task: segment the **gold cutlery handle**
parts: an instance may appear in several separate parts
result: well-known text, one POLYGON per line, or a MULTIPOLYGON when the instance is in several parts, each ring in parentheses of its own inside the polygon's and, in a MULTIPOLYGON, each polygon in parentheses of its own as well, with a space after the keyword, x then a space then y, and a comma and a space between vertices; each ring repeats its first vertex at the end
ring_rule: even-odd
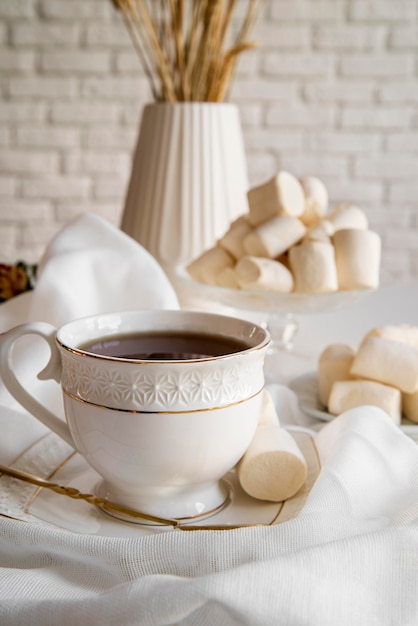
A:
POLYGON ((163 525, 167 525, 175 527, 179 526, 180 521, 175 519, 167 519, 141 512, 126 506, 117 504, 92 494, 84 493, 73 487, 69 487, 55 483, 20 470, 2 465, 0 463, 0 473, 5 474, 22 481, 44 488, 51 490, 60 495, 63 495, 71 498, 85 501, 91 504, 110 511, 122 513, 123 515, 144 520, 163 525))

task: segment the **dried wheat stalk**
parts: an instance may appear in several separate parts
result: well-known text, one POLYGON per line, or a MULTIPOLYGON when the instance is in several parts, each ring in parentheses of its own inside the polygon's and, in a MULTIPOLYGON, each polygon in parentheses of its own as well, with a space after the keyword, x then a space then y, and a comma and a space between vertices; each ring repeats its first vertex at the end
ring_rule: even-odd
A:
MULTIPOLYGON (((219 102, 225 99, 234 76, 238 58, 245 51, 256 46, 248 38, 265 0, 246 0, 246 9, 239 25, 234 13, 237 7, 237 0, 113 0, 116 7, 120 10, 151 87, 155 100, 170 102, 184 101, 219 102), (236 33, 232 32, 234 26, 236 33)), ((241 6, 245 0, 240 0, 241 6)))

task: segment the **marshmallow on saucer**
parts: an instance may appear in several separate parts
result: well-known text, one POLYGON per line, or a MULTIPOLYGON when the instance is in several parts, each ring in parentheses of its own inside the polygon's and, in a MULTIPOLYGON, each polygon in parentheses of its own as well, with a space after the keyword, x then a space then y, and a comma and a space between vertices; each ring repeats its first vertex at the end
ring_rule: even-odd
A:
POLYGON ((410 345, 418 349, 418 326, 407 324, 401 324, 397 325, 387 325, 373 329, 365 336, 377 336, 389 339, 410 345))
POLYGON ((293 247, 289 250, 289 261, 295 282, 295 291, 303 293, 319 293, 332 292, 338 289, 337 271, 336 266, 334 248, 332 244, 325 242, 312 240, 310 241, 305 241, 301 244, 293 247))
POLYGON ((234 267, 234 258, 223 248, 217 245, 205 251, 187 266, 187 270, 193 279, 200 282, 213 285, 217 284, 217 278, 221 271, 228 267, 234 267))
POLYGON ((305 208, 303 213, 300 217, 301 221, 306 225, 309 226, 315 223, 325 215, 328 209, 328 192, 323 182, 319 178, 312 176, 308 176, 300 179, 301 184, 305 195, 305 208))
POLYGON ((278 215, 287 215, 295 217, 301 216, 305 209, 305 195, 301 184, 297 178, 288 172, 282 170, 274 177, 261 185, 251 188, 247 193, 249 208, 249 220, 252 225, 256 226, 278 215))
POLYGON ((328 345, 322 352, 318 360, 318 394, 320 402, 327 408, 329 403, 329 398, 333 384, 337 381, 343 380, 347 380, 351 379, 350 370, 353 362, 355 351, 352 347, 346 344, 338 344, 328 345))
MULTIPOLYGON (((364 338, 374 337, 378 337, 403 344, 412 348, 418 351, 418 326, 407 324, 401 324, 397 325, 386 325, 372 329, 364 338)), ((402 412, 406 418, 418 424, 418 390, 411 393, 402 392, 402 412)))
POLYGON ((297 444, 289 432, 280 427, 279 420, 273 402, 269 393, 265 390, 263 398, 262 414, 255 434, 246 452, 236 467, 240 484, 244 491, 254 498, 275 502, 281 502, 293 496, 303 485, 307 476, 307 463, 297 444))
POLYGON ((406 393, 412 393, 418 390, 418 350, 412 346, 381 337, 369 336, 363 339, 353 360, 350 372, 352 376, 369 379, 390 385, 406 393))
POLYGON ((378 234, 370 230, 350 229, 341 229, 336 232, 333 237, 333 242, 335 250, 335 257, 338 276, 338 282, 340 290, 350 290, 372 288, 377 288, 379 284, 379 273, 381 253, 381 240, 378 234))
POLYGON ((243 245, 244 249, 248 255, 260 257, 277 258, 301 239, 302 239, 306 232, 306 227, 298 218, 284 215, 273 218, 262 224, 249 233, 243 240, 243 245))
POLYGON ((401 394, 399 389, 393 387, 379 382, 368 380, 347 380, 345 381, 337 381, 333 384, 329 398, 328 409, 330 413, 338 415, 352 408, 365 405, 371 405, 376 406, 384 410, 392 419, 395 424, 399 425, 401 420, 401 394))
POLYGON ((245 256, 237 262, 234 272, 239 285, 243 289, 261 291, 290 292, 293 288, 293 277, 289 269, 279 262, 268 258, 249 256, 245 256))

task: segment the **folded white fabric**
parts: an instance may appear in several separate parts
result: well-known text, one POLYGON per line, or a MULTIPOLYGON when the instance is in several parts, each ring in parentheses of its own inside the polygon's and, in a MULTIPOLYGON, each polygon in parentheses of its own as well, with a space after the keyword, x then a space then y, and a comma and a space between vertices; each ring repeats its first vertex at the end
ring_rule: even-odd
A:
POLYGON ((163 308, 178 308, 178 301, 174 289, 157 261, 142 246, 109 222, 95 214, 87 212, 82 214, 63 228, 49 244, 39 265, 37 282, 28 318, 33 321, 46 321, 59 326, 73 319, 98 313, 138 309, 163 308))

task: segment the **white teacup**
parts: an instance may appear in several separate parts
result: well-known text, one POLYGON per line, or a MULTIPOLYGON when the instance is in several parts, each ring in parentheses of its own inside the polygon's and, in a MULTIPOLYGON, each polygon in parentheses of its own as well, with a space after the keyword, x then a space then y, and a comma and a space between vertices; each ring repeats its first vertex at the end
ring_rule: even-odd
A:
MULTIPOLYGON (((15 328, 0 336, 0 371, 4 384, 15 398, 31 413, 74 447, 103 478, 95 489, 96 495, 155 516, 178 519, 187 519, 211 514, 223 506, 229 495, 222 478, 237 462, 246 450, 254 434, 260 414, 264 382, 263 363, 269 340, 268 332, 254 323, 227 316, 191 311, 152 310, 102 314, 70 322, 58 330, 46 323, 29 323, 15 328), (13 373, 11 353, 17 338, 28 334, 41 335, 50 344, 51 356, 48 364, 38 377, 42 379, 55 378, 62 386, 66 422, 54 416, 23 388, 13 373), (220 347, 220 354, 201 356, 206 348, 188 358, 168 358, 167 354, 130 358, 111 355, 119 336, 164 332, 207 336, 212 349, 214 340, 225 341, 228 348, 220 347), (102 339, 109 343, 102 354, 93 353, 102 339)), ((182 349, 195 352, 200 345, 182 349)))

